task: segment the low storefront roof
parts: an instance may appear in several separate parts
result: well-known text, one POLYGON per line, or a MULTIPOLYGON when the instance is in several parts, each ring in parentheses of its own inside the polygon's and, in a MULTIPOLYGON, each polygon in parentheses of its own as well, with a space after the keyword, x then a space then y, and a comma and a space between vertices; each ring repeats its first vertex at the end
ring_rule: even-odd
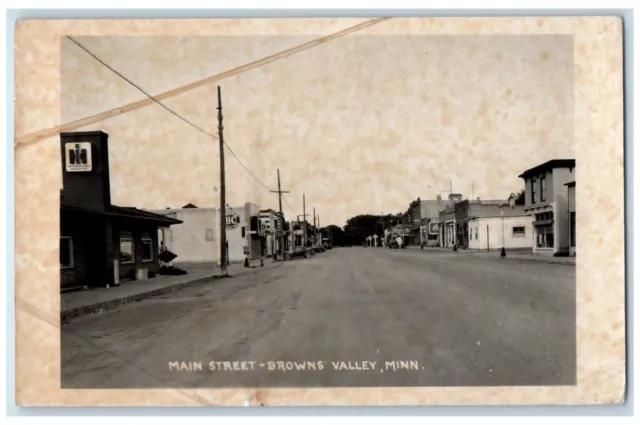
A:
POLYGON ((131 207, 122 207, 114 205, 110 205, 105 208, 105 210, 97 210, 61 203, 61 210, 64 211, 110 216, 149 221, 159 224, 166 225, 179 224, 183 221, 166 216, 146 211, 131 207))

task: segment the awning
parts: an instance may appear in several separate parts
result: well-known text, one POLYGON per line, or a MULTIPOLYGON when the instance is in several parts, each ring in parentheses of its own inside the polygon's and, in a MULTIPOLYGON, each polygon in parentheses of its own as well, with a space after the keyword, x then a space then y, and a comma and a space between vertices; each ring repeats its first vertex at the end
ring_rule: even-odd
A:
POLYGON ((553 224, 553 219, 549 219, 551 220, 544 220, 534 221, 533 224, 535 226, 540 226, 553 224))

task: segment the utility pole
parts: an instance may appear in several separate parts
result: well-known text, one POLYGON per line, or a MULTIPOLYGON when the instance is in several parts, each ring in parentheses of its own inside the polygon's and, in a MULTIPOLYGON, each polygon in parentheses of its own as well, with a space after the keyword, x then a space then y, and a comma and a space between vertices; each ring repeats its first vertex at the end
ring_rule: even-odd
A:
POLYGON ((303 247, 305 247, 306 249, 307 243, 306 244, 307 238, 307 233, 306 204, 305 194, 303 194, 303 221, 304 219, 303 226, 304 227, 303 234, 303 247))
POLYGON ((224 150, 223 125, 221 89, 219 85, 217 88, 218 104, 218 124, 220 168, 220 185, 221 189, 220 198, 220 259, 221 276, 227 276, 226 235, 226 192, 225 171, 224 150))
POLYGON ((269 191, 272 193, 278 193, 279 199, 279 209, 281 228, 279 241, 279 254, 283 260, 284 258, 284 229, 285 225, 283 212, 282 205, 282 193, 289 193, 289 191, 282 191, 281 188, 280 176, 279 169, 277 169, 277 173, 278 191, 269 191))

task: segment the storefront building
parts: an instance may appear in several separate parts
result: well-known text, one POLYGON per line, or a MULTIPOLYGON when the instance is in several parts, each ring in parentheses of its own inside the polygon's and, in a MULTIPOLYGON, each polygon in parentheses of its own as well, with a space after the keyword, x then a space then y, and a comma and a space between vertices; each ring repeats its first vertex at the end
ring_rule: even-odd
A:
POLYGON ((531 245, 532 223, 532 216, 524 212, 524 206, 510 206, 507 201, 501 202, 490 201, 486 203, 472 204, 471 213, 467 220, 468 226, 467 244, 468 249, 491 251, 503 248, 507 250, 515 250, 530 249, 531 245))
MULTIPOLYGON (((174 265, 187 265, 209 263, 220 264, 220 223, 221 217, 219 208, 184 207, 175 209, 154 210, 153 213, 180 220, 183 224, 174 228, 158 228, 158 234, 162 245, 179 256, 174 260, 174 265)), ((251 261, 260 259, 266 249, 266 243, 259 217, 259 209, 257 205, 250 203, 236 207, 227 206, 224 219, 226 229, 227 264, 244 262, 246 257, 251 261)))
POLYGON ((571 257, 576 255, 576 208, 575 185, 575 181, 571 181, 573 182, 566 183, 567 188, 568 210, 570 225, 570 245, 569 249, 571 257))
POLYGON ((575 181, 575 159, 555 159, 527 170, 519 176, 525 182, 525 205, 524 212, 533 215, 533 223, 532 248, 534 253, 556 255, 570 255, 571 235, 571 216, 569 212, 569 195, 566 184, 575 181))
POLYGON ((102 131, 61 133, 62 187, 60 202, 60 243, 61 291, 95 287, 109 287, 133 280, 141 280, 153 277, 160 272, 158 233, 158 228, 181 224, 179 220, 130 207, 122 207, 111 204, 108 146, 108 135, 102 131))

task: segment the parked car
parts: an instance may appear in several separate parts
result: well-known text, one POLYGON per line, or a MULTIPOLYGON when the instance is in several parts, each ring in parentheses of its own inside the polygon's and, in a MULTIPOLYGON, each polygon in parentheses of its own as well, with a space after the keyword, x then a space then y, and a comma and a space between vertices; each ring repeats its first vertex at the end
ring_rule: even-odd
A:
POLYGON ((311 248, 316 252, 325 252, 326 250, 324 246, 319 244, 313 244, 311 248))
POLYGON ((391 249, 399 249, 400 247, 397 241, 395 240, 391 240, 388 244, 388 248, 391 249))
POLYGON ((286 252, 284 256, 285 260, 289 260, 293 258, 309 258, 313 255, 312 250, 311 248, 307 248, 299 246, 300 247, 295 247, 292 251, 288 252, 286 252))

